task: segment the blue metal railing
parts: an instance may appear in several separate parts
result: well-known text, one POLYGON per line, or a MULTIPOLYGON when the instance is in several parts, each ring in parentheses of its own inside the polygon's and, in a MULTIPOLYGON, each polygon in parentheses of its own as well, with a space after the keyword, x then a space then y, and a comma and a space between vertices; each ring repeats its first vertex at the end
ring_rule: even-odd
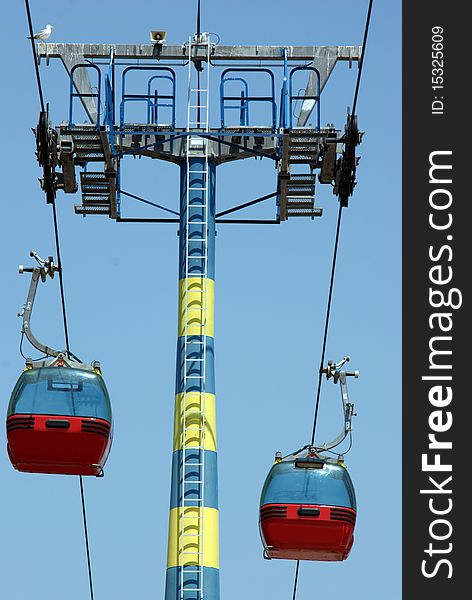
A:
POLYGON ((105 75, 105 94, 104 117, 103 124, 106 126, 108 131, 113 131, 115 120, 115 104, 113 84, 114 82, 114 55, 112 50, 110 54, 110 62, 108 71, 105 75))
POLYGON ((225 119, 225 111, 237 109, 240 110, 240 125, 243 120, 245 125, 249 125, 249 106, 251 102, 263 102, 270 103, 271 107, 272 132, 276 130, 277 109, 275 99, 275 81, 273 73, 269 69, 263 68, 229 68, 222 72, 220 83, 220 106, 221 128, 223 129, 227 126, 225 119), (271 96, 249 96, 247 80, 239 77, 227 77, 227 73, 242 73, 240 72, 257 73, 265 73, 270 76, 271 84, 271 96), (244 90, 240 96, 225 96, 225 84, 229 81, 239 81, 243 82, 244 90), (227 102, 236 102, 239 104, 227 104, 227 102))
POLYGON ((309 66, 299 66, 294 68, 290 71, 289 78, 289 91, 288 95, 289 103, 289 125, 291 129, 293 126, 293 101, 300 101, 312 100, 316 103, 317 111, 317 119, 316 130, 320 130, 320 86, 320 73, 315 67, 309 66), (317 78, 317 94, 315 95, 298 94, 294 95, 292 90, 293 78, 293 74, 298 71, 310 71, 314 72, 317 78))
POLYGON ((122 74, 122 93, 120 107, 120 128, 125 122, 125 105, 130 102, 146 102, 146 124, 158 125, 159 108, 166 108, 171 110, 171 122, 166 124, 175 129, 176 101, 175 103, 176 85, 175 73, 173 69, 166 67, 146 67, 130 66, 125 69, 122 74), (132 71, 163 71, 169 74, 164 75, 153 75, 148 81, 146 94, 130 94, 126 93, 126 75, 132 71), (167 80, 171 82, 172 94, 160 94, 157 89, 152 92, 152 83, 157 80, 167 80))
POLYGON ((117 218, 121 217, 121 186, 120 167, 120 163, 118 163, 118 167, 116 177, 116 208, 117 218))
POLYGON ((112 79, 108 72, 105 76, 105 98, 104 117, 103 124, 107 133, 109 143, 112 154, 115 154, 115 142, 114 119, 114 97, 112 83, 112 79))
POLYGON ((285 129, 288 127, 287 118, 288 106, 288 58, 287 49, 283 47, 282 52, 284 61, 283 74, 283 83, 281 91, 280 108, 279 123, 279 127, 285 129))
POLYGON ((148 82, 148 96, 151 98, 148 105, 147 118, 147 124, 158 124, 158 108, 171 108, 171 124, 172 128, 175 128, 175 74, 171 75, 156 75, 150 78, 148 82), (155 90, 153 95, 151 92, 153 80, 166 79, 170 81, 172 85, 172 95, 170 96, 159 95, 157 89, 155 90), (172 99, 172 102, 159 102, 159 99, 172 99))
MULTIPOLYGON (((222 128, 224 128, 224 110, 231 109, 240 110, 240 126, 249 126, 249 103, 248 96, 249 98, 248 84, 246 80, 240 77, 225 77, 222 81, 223 86, 229 81, 237 81, 241 82, 244 88, 241 93, 239 104, 231 105, 225 105, 223 109, 222 116, 222 128)), ((221 83, 220 85, 220 91, 221 89, 221 83)))
POLYGON ((105 76, 105 96, 104 119, 103 124, 111 128, 114 126, 114 102, 112 86, 110 77, 108 73, 105 76))
POLYGON ((80 63, 75 65, 71 68, 70 75, 69 102, 69 124, 73 126, 73 110, 74 98, 84 99, 85 98, 96 98, 97 102, 97 116, 95 125, 99 128, 100 122, 100 109, 101 87, 101 72, 99 67, 92 63, 80 63), (77 92, 74 80, 74 75, 77 68, 83 68, 92 69, 97 72, 97 81, 96 92, 85 93, 77 92))

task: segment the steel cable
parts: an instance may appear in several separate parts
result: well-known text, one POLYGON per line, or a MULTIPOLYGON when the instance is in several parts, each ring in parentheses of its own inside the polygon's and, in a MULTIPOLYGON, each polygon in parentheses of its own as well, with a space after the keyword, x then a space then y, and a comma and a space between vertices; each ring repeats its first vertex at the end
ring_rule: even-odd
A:
MULTIPOLYGON (((311 441, 311 445, 314 445, 320 400, 320 395, 322 383, 322 369, 324 365, 326 346, 331 308, 332 294, 333 290, 339 239, 342 211, 343 206, 340 202, 337 224, 329 289, 322 348, 315 407, 311 441)), ((354 115, 356 110, 364 62, 365 52, 370 24, 373 2, 373 0, 369 0, 363 39, 361 56, 354 94, 353 105, 351 114, 354 115)), ((299 572, 300 561, 297 559, 292 600, 296 600, 299 572)))
POLYGON ((320 400, 320 395, 322 383, 322 370, 324 365, 326 348, 330 317, 335 274, 339 241, 342 212, 343 207, 340 202, 338 213, 332 264, 330 279, 328 298, 322 347, 321 357, 319 371, 317 391, 313 424, 311 439, 311 446, 315 445, 314 444, 320 400))
MULTIPOLYGON (((313 425, 311 441, 312 446, 314 443, 319 408, 321 387, 322 383, 322 369, 324 365, 326 347, 329 324, 330 313, 336 263, 340 229, 342 210, 343 206, 340 202, 338 217, 332 266, 326 315, 319 374, 317 390, 313 425)), ((354 95, 353 106, 351 114, 354 115, 357 107, 357 103, 361 79, 364 63, 364 58, 373 4, 373 0, 369 0, 362 46, 362 51, 354 95)))
POLYGON ((367 14, 364 32, 362 47, 362 51, 355 91, 353 105, 352 110, 352 114, 355 114, 356 110, 359 91, 362 73, 363 68, 364 64, 364 59, 371 17, 372 8, 373 4, 373 0, 369 0, 369 4, 367 14))
MULTIPOLYGON (((58 221, 55 200, 52 203, 54 233, 57 257, 60 290, 62 310, 63 324, 67 355, 76 357, 70 352, 69 339, 63 279, 62 265, 60 249, 58 221)), ((90 595, 91 600, 94 600, 93 585, 89 542, 84 489, 82 476, 79 477, 82 512, 88 572, 90 595)), ((33 58, 35 66, 36 78, 41 108, 42 112, 45 112, 44 98, 42 88, 36 50, 29 0, 25 0, 25 4, 27 16, 31 42, 33 58)))
POLYGON ((31 15, 29 3, 29 0, 25 0, 25 4, 28 22, 28 25, 30 34, 29 38, 31 41, 32 50, 34 61, 36 76, 38 90, 41 107, 41 109, 44 113, 45 108, 42 89, 38 63, 35 44, 34 39, 34 34, 31 15))

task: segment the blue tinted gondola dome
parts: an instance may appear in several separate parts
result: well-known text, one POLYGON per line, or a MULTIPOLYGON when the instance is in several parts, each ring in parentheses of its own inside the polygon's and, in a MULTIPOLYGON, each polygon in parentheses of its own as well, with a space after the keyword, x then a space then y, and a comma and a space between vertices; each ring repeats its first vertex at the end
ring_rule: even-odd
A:
POLYGON ((290 456, 274 464, 269 473, 264 484, 261 495, 260 505, 273 504, 308 504, 332 506, 342 506, 356 510, 356 501, 354 487, 349 474, 345 466, 332 459, 320 457, 309 467, 303 466, 307 462, 302 462, 300 456, 290 455, 290 456))
POLYGON ((57 366, 57 360, 49 363, 43 361, 31 368, 27 368, 20 376, 11 395, 8 411, 8 416, 15 414, 35 414, 92 417, 103 419, 111 423, 112 419, 110 399, 105 383, 97 370, 82 364, 70 361, 67 366, 57 366))

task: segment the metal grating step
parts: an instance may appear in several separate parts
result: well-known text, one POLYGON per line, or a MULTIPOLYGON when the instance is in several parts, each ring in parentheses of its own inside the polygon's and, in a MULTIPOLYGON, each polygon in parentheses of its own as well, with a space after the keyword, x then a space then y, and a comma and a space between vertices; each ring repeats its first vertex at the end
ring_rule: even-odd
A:
POLYGON ((77 214, 81 214, 86 215, 88 214, 105 215, 109 216, 110 212, 108 207, 101 206, 74 205, 74 212, 77 214))
POLYGON ((110 191, 109 186, 105 187, 101 186, 87 185, 83 184, 82 187, 82 196, 94 196, 101 197, 110 195, 110 191))
POLYGON ((74 150, 75 150, 76 155, 83 154, 90 154, 104 156, 104 153, 102 147, 88 146, 79 147, 75 146, 74 150))
POLYGON ((81 186, 83 197, 88 196, 94 196, 101 197, 110 195, 110 180, 101 172, 84 172, 80 174, 81 186))
POLYGON ((318 143, 297 142, 299 143, 290 143, 288 147, 289 152, 310 151, 316 151, 318 147, 318 143))
POLYGON ((69 135, 73 137, 99 137, 99 132, 95 126, 90 127, 84 126, 77 126, 73 127, 63 126, 61 128, 61 134, 65 135, 69 135))
POLYGON ((109 209, 110 207, 110 203, 107 198, 106 200, 94 198, 95 199, 83 198, 82 199, 82 206, 86 206, 100 208, 104 208, 109 209))
POLYGON ((87 143, 79 144, 74 144, 74 150, 76 154, 83 154, 87 153, 98 154, 104 155, 103 148, 101 145, 96 145, 87 143))
POLYGON ((85 171, 87 172, 81 172, 80 177, 81 175, 81 181, 89 181, 87 180, 96 181, 107 181, 108 179, 104 172, 100 171, 95 172, 89 171, 85 171))
POLYGON ((316 175, 312 175, 305 173, 291 173, 289 181, 297 182, 310 183, 315 183, 316 179, 316 175))
POLYGON ((70 130, 69 132, 72 138, 77 161, 104 161, 104 153, 103 144, 99 132, 95 129, 89 131, 81 129, 79 130, 70 130))
POLYGON ((323 212, 321 208, 315 208, 313 199, 310 201, 292 201, 287 203, 286 210, 287 217, 298 216, 306 216, 310 217, 317 216, 321 216, 323 212))
POLYGON ((315 192, 315 186, 309 186, 299 185, 297 186, 287 186, 287 196, 312 196, 315 192))
POLYGON ((75 146, 74 148, 76 155, 79 154, 90 154, 99 155, 103 157, 104 155, 103 148, 100 146, 92 146, 89 145, 85 146, 75 146))
POLYGON ((305 155, 315 154, 319 153, 317 147, 313 147, 302 146, 295 148, 289 147, 289 156, 296 155, 305 155))
POLYGON ((315 138, 311 139, 305 139, 289 140, 289 148, 293 148, 295 149, 301 147, 316 147, 318 144, 318 140, 315 138))
POLYGON ((287 217, 317 217, 322 216, 321 209, 315 209, 313 210, 305 210, 287 211, 287 217))
POLYGON ((314 194, 315 190, 315 185, 300 185, 302 184, 291 185, 290 182, 287 185, 287 196, 298 195, 305 195, 309 196, 314 194))
POLYGON ((82 179, 81 184, 83 190, 86 188, 95 188, 101 190, 106 190, 110 188, 110 182, 106 179, 102 180, 84 179, 80 178, 82 179))
POLYGON ((290 133, 294 136, 314 136, 315 134, 313 129, 311 128, 296 128, 296 127, 291 129, 290 133))
POLYGON ((104 154, 96 152, 89 151, 91 152, 76 152, 75 161, 76 163, 95 162, 104 162, 104 154))
POLYGON ((290 211, 290 209, 310 209, 310 210, 314 208, 314 201, 313 199, 309 200, 305 200, 299 199, 300 200, 292 201, 288 201, 287 204, 287 210, 290 211))
POLYGON ((75 145, 78 146, 84 146, 101 147, 102 145, 101 138, 97 136, 98 137, 86 136, 87 137, 81 136, 72 136, 75 145))
POLYGON ((109 196, 89 195, 83 194, 82 201, 83 205, 94 206, 105 206, 109 207, 110 205, 109 196))
POLYGON ((312 196, 288 196, 287 199, 287 207, 298 205, 306 205, 304 206, 299 206, 300 208, 307 207, 307 208, 314 205, 314 197, 312 196))
POLYGON ((318 158, 318 154, 316 153, 312 155, 302 155, 294 157, 289 157, 289 164, 293 165, 294 164, 311 164, 316 162, 318 158))

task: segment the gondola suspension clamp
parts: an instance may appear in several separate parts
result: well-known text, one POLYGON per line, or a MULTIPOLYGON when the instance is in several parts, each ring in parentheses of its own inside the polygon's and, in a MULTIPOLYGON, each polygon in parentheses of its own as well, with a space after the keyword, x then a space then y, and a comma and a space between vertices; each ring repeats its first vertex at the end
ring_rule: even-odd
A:
POLYGON ((340 383, 341 395, 344 414, 344 424, 343 429, 335 439, 320 446, 315 447, 315 451, 326 451, 331 450, 343 442, 352 429, 352 417, 357 415, 354 411, 354 404, 349 401, 349 396, 347 384, 347 377, 359 378, 359 371, 347 372, 341 368, 350 360, 350 356, 345 356, 342 360, 337 363, 329 359, 327 367, 320 370, 321 374, 326 374, 327 379, 333 378, 333 384, 340 383))
POLYGON ((33 267, 25 267, 22 265, 19 266, 19 273, 32 273, 31 281, 26 302, 19 316, 23 319, 21 331, 32 345, 41 352, 49 356, 57 357, 68 353, 65 350, 59 351, 49 347, 40 342, 32 333, 30 325, 31 316, 38 284, 40 279, 44 283, 49 276, 52 279, 59 268, 53 261, 53 257, 49 256, 46 260, 42 259, 34 250, 30 250, 30 256, 34 258, 39 266, 33 267))

